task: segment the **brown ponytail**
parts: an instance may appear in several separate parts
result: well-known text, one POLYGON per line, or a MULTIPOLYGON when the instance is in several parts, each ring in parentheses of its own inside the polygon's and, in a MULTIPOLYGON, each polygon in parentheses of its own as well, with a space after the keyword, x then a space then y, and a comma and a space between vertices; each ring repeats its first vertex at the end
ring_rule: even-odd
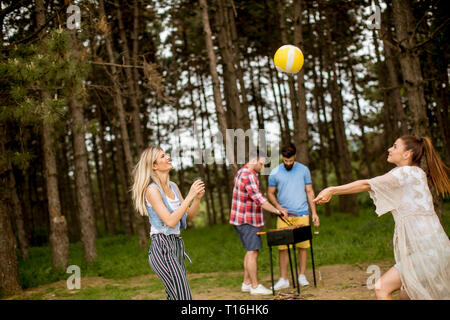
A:
POLYGON ((448 167, 443 163, 439 155, 435 150, 429 137, 424 137, 418 138, 407 135, 400 138, 405 143, 405 150, 412 150, 412 163, 419 166, 424 154, 428 168, 428 175, 432 184, 438 193, 439 194, 444 197, 448 194, 450 194, 450 181, 447 174, 448 167))

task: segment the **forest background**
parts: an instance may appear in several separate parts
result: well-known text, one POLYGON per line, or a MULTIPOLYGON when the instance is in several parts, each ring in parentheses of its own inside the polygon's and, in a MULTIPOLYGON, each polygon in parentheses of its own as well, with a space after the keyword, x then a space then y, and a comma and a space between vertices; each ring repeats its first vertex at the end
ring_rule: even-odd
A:
MULTIPOLYGON (((228 223, 234 175, 241 164, 216 160, 223 157, 222 145, 213 139, 219 133, 226 138, 226 129, 265 130, 268 144, 293 142, 297 148, 297 160, 310 168, 316 193, 325 187, 383 174, 393 167, 386 162, 387 150, 400 135, 429 136, 446 164, 450 161, 448 52, 449 19, 444 0, 347 1, 341 0, 174 0, 170 1, 114 0, 59 1, 53 0, 2 0, 0 4, 0 244, 0 295, 8 296, 28 287, 60 279, 73 259, 98 271, 105 243, 135 243, 138 257, 149 247, 149 222, 134 211, 129 194, 133 168, 141 152, 149 145, 159 145, 169 154, 177 150, 171 178, 185 195, 196 176, 206 181, 207 189, 198 216, 186 232, 219 232, 229 235, 233 230, 222 226, 228 223), (301 71, 292 77, 279 72, 273 67, 273 54, 283 44, 294 44, 303 50, 305 62, 301 71), (210 150, 215 160, 209 164, 195 162, 195 149, 210 150)), ((356 196, 342 196, 318 210, 324 221, 335 222, 345 216, 356 226, 360 218, 372 225, 365 214, 373 214, 373 206, 367 194, 356 196)), ((449 204, 433 191, 436 211, 448 233, 449 204)), ((380 248, 390 238, 384 233, 374 247, 380 248)), ((336 223, 336 234, 344 231, 346 223, 336 223)), ((263 192, 267 189, 267 176, 260 176, 263 192)), ((351 250, 349 261, 363 254, 351 250)), ((272 223, 270 214, 265 214, 266 226, 272 223)), ((324 250, 336 240, 322 242, 324 250)), ((322 256, 324 263, 340 261, 322 256)), ((385 259, 391 252, 380 255, 385 259)))

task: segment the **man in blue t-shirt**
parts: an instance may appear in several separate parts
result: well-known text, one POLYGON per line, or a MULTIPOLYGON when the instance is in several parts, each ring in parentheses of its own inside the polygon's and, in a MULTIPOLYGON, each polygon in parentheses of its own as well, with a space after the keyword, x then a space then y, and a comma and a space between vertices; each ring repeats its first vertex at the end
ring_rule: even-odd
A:
MULTIPOLYGON (((308 209, 311 208, 312 216, 312 220, 315 226, 319 226, 320 223, 313 200, 315 198, 309 169, 304 165, 295 161, 296 147, 291 143, 281 149, 283 163, 273 169, 269 176, 268 185, 268 200, 278 209, 283 212, 286 210, 289 214, 288 220, 295 225, 309 225, 309 213, 308 209), (275 197, 276 190, 278 191, 275 197)), ((287 246, 278 246, 279 251, 280 271, 280 278, 273 288, 277 290, 289 287, 288 272, 289 257, 288 255, 287 246)), ((309 240, 295 244, 299 250, 298 254, 300 269, 300 274, 298 280, 299 284, 303 286, 310 285, 305 276, 307 257, 307 250, 310 246, 309 240)), ((277 228, 281 228, 287 226, 279 217, 277 220, 277 228)))

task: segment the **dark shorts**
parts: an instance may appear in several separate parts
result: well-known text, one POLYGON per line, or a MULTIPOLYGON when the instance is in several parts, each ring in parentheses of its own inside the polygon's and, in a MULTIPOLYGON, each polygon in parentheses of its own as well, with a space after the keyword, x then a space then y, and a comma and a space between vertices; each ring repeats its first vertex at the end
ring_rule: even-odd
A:
POLYGON ((247 224, 236 226, 235 224, 234 227, 239 236, 243 246, 247 251, 253 251, 261 249, 262 245, 261 237, 259 235, 255 234, 261 230, 257 227, 247 224))

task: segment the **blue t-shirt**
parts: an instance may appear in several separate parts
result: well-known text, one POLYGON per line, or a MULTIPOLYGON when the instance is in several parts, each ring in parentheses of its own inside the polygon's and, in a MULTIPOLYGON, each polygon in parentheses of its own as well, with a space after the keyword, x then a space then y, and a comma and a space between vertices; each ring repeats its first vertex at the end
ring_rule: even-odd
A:
POLYGON ((289 172, 282 163, 271 171, 268 180, 268 187, 276 187, 278 191, 277 198, 278 203, 290 213, 294 214, 297 216, 303 216, 308 214, 308 204, 305 186, 312 183, 309 169, 304 165, 296 161, 295 164, 289 172))

